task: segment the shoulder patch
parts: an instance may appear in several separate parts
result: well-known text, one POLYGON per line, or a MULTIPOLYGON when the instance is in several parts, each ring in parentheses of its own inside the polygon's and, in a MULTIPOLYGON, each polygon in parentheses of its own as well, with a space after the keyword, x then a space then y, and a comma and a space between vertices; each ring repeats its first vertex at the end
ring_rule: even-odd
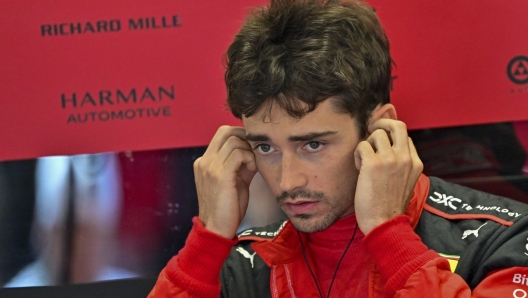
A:
POLYGON ((245 230, 238 234, 239 241, 253 241, 273 239, 283 229, 287 222, 286 220, 281 222, 277 222, 263 227, 252 228, 245 230))
POLYGON ((454 219, 487 219, 495 221, 503 225, 511 226, 515 222, 528 214, 528 205, 513 200, 487 193, 475 190, 462 186, 447 182, 435 177, 430 177, 431 185, 424 209, 439 216, 454 219))

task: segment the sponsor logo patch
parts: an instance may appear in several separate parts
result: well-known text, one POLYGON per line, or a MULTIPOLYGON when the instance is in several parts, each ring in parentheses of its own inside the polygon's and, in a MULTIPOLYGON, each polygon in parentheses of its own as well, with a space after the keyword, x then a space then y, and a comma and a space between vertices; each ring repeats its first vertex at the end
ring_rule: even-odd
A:
POLYGON ((450 265, 451 272, 455 272, 455 270, 458 264, 460 257, 460 256, 445 254, 441 253, 437 253, 441 256, 447 259, 450 265))
MULTIPOLYGON (((439 193, 434 191, 434 196, 429 196, 429 199, 435 203, 448 207, 454 210, 458 210, 461 209, 466 211, 470 211, 476 209, 483 211, 494 211, 492 213, 497 213, 509 216, 509 217, 516 218, 522 215, 522 214, 508 209, 500 206, 486 206, 482 205, 472 206, 468 203, 464 203, 461 199, 448 195, 439 193)), ((486 212, 491 214, 492 212, 486 212)))
POLYGON ((282 223, 280 227, 275 231, 269 232, 271 231, 255 231, 254 233, 253 229, 249 229, 244 231, 240 234, 237 236, 241 237, 246 236, 251 236, 252 234, 258 236, 269 236, 274 237, 283 229, 287 222, 286 220, 284 223, 282 223))
POLYGON ((251 263, 251 267, 254 268, 254 257, 256 253, 250 254, 248 251, 241 247, 239 247, 235 250, 237 251, 243 256, 248 259, 249 259, 251 263))
POLYGON ((473 235, 477 238, 478 238, 478 232, 483 226, 487 224, 488 223, 484 223, 478 228, 474 230, 468 230, 464 231, 463 235, 461 239, 466 239, 468 236, 473 235))

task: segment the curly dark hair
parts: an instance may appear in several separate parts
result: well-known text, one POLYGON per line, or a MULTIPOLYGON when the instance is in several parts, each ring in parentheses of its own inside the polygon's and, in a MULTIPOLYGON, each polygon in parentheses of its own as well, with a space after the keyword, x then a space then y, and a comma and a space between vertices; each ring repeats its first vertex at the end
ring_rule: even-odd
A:
POLYGON ((373 9, 362 2, 352 2, 305 0, 272 0, 268 6, 255 9, 246 20, 227 51, 225 80, 228 94, 227 103, 234 116, 238 118, 249 117, 258 111, 264 104, 270 111, 273 104, 277 104, 292 117, 300 118, 315 109, 319 103, 331 97, 336 98, 335 108, 356 118, 362 138, 366 135, 368 122, 372 112, 377 105, 390 102, 390 85, 392 61, 389 51, 389 42, 373 9))

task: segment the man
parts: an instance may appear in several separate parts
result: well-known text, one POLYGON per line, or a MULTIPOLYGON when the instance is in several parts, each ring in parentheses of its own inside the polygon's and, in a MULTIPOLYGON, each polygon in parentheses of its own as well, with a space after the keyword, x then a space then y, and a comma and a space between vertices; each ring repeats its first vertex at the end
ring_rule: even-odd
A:
POLYGON ((234 115, 242 119, 244 127, 221 127, 213 138, 205 154, 195 162, 195 175, 199 204, 199 214, 185 246, 163 271, 149 297, 498 297, 525 297, 528 290, 528 256, 525 249, 528 241, 528 208, 520 203, 475 191, 421 175, 422 164, 402 122, 398 121, 395 107, 389 103, 391 64, 388 41, 372 9, 363 4, 349 2, 276 0, 268 7, 257 10, 248 18, 228 50, 226 80, 229 107, 234 115), (249 198, 248 186, 257 170, 262 175, 289 221, 248 230, 236 236, 236 230, 245 213, 249 198))

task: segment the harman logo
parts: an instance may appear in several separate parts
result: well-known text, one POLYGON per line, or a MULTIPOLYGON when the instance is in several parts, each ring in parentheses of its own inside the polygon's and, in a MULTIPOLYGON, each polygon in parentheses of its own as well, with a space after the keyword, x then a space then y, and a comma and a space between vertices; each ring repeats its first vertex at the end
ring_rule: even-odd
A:
POLYGON ((507 74, 509 78, 513 83, 521 85, 528 83, 528 57, 520 55, 515 57, 508 63, 507 70, 507 74))
POLYGON ((61 94, 60 99, 61 108, 69 112, 69 116, 66 120, 67 124, 83 124, 89 122, 104 122, 118 120, 134 120, 140 118, 158 118, 171 116, 171 105, 175 99, 175 89, 173 85, 167 87, 161 86, 154 88, 133 88, 126 90, 102 90, 94 92, 70 93, 65 93, 61 94))
POLYGON ((160 102, 169 99, 173 101, 175 98, 175 90, 173 85, 166 87, 160 86, 157 88, 151 88, 147 87, 143 89, 132 88, 125 91, 118 89, 113 92, 109 90, 102 90, 94 92, 87 92, 66 94, 66 93, 61 94, 61 106, 63 109, 70 108, 82 108, 86 106, 95 107, 109 105, 132 104, 140 104, 144 102, 160 102))

